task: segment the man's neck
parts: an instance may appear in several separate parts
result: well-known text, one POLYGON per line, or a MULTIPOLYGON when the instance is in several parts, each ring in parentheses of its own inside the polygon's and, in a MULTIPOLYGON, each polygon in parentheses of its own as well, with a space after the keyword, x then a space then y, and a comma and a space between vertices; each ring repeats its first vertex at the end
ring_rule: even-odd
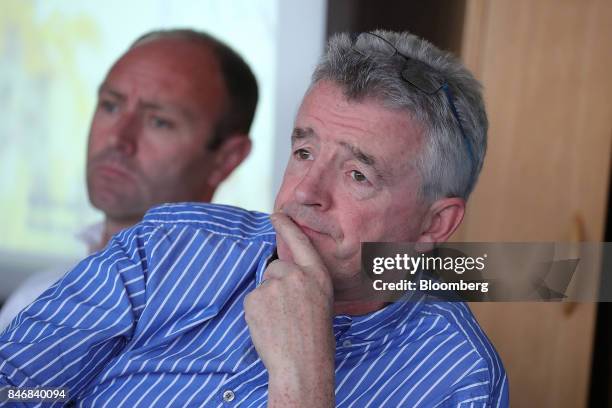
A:
POLYGON ((334 282, 334 311, 335 315, 344 314, 353 316, 364 315, 380 310, 390 303, 393 299, 381 292, 374 290, 371 279, 359 272, 353 275, 350 282, 334 282))
POLYGON ((385 307, 388 303, 377 301, 334 301, 334 314, 337 315, 343 314, 352 316, 356 316, 363 315, 377 311, 385 307))

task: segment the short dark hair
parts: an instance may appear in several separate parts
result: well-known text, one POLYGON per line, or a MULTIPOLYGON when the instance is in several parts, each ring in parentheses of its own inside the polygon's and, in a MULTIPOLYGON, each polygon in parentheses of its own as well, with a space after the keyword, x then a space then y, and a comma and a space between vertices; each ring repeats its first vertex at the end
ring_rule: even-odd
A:
POLYGON ((229 101, 223 114, 215 126, 212 137, 208 145, 209 149, 214 150, 220 146, 229 134, 236 132, 248 135, 253 120, 258 99, 258 88, 256 79, 251 69, 241 56, 228 45, 206 33, 190 29, 169 29, 165 30, 155 30, 144 34, 134 41, 130 47, 130 49, 144 42, 162 38, 177 38, 204 44, 212 49, 220 65, 229 101))

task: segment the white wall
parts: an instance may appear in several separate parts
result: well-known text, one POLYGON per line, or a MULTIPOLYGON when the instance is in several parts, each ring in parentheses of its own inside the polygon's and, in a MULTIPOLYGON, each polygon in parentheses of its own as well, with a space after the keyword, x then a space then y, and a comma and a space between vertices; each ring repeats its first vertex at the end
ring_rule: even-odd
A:
POLYGON ((294 0, 280 1, 279 28, 277 68, 275 135, 276 143, 274 157, 273 186, 272 190, 275 194, 281 184, 283 172, 290 153, 290 139, 294 118, 304 93, 310 81, 310 77, 318 60, 324 49, 325 41, 327 0, 312 0, 306 1, 294 0))

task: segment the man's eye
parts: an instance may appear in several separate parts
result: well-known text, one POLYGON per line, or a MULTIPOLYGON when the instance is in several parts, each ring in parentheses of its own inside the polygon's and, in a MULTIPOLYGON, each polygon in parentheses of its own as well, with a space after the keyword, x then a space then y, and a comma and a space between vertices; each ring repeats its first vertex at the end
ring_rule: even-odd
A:
POLYGON ((350 173, 351 178, 357 182, 361 183, 366 182, 368 181, 367 177, 362 173, 356 170, 352 170, 350 173))
POLYGON ((103 100, 99 102, 99 104, 100 108, 104 111, 108 113, 114 113, 118 111, 118 105, 115 103, 107 100, 103 100))
POLYGON ((158 117, 151 117, 150 122, 151 126, 158 129, 169 129, 173 128, 173 124, 171 121, 158 117))
POLYGON ((310 152, 304 149, 297 149, 294 153, 294 155, 297 159, 302 160, 307 160, 311 159, 312 156, 310 152))

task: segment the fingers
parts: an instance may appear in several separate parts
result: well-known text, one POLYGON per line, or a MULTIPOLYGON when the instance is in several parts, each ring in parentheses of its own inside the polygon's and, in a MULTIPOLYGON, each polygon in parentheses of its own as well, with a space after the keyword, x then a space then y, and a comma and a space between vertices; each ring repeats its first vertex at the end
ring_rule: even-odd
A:
POLYGON ((286 274, 286 269, 288 263, 280 260, 275 260, 269 264, 263 274, 262 279, 263 280, 277 279, 280 278, 286 274))
POLYGON ((319 269, 324 267, 323 263, 318 253, 308 238, 292 220, 287 215, 280 213, 275 213, 271 215, 272 223, 277 233, 284 241, 287 245, 293 257, 293 261, 299 266, 308 268, 313 267, 319 269))

